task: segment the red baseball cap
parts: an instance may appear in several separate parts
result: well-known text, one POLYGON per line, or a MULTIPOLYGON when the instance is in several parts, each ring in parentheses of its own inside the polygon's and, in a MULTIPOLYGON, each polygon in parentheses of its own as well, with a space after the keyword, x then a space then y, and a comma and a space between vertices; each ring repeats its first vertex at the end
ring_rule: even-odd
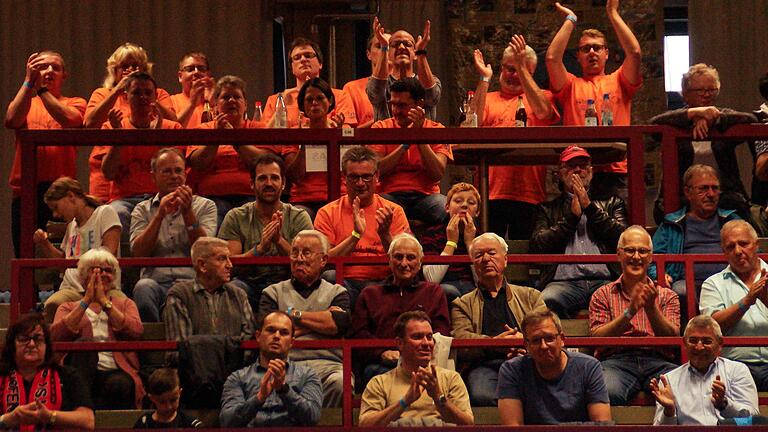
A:
POLYGON ((560 156, 560 163, 563 163, 577 157, 585 157, 591 160, 591 157, 587 151, 581 147, 574 145, 572 145, 563 150, 560 156))

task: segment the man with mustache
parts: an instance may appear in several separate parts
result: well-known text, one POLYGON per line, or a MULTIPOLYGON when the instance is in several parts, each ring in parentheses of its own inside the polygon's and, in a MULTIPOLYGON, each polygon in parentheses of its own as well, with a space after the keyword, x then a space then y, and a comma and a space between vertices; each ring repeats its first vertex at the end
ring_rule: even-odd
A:
MULTIPOLYGON (((677 295, 670 289, 660 285, 648 277, 647 271, 652 258, 653 247, 651 237, 644 228, 638 225, 632 225, 623 232, 618 240, 617 255, 623 274, 616 280, 598 289, 592 297, 589 306, 590 334, 596 337, 639 336, 679 336, 680 307, 677 295)), ((674 352, 666 348, 629 347, 625 348, 598 348, 594 354, 601 362, 611 405, 626 405, 642 389, 648 390, 647 384, 650 380, 677 367, 670 360, 674 359, 674 352)))
MULTIPOLYGON (((546 62, 550 83, 550 88, 563 109, 563 125, 572 126, 585 125, 585 112, 589 99, 593 100, 598 113, 602 112, 604 96, 608 95, 613 115, 613 125, 628 126, 631 122, 631 108, 632 98, 642 85, 643 80, 641 67, 642 59, 642 51, 639 42, 619 13, 619 0, 608 0, 606 4, 607 16, 626 57, 618 70, 606 75, 605 68, 609 55, 606 36, 600 31, 595 29, 584 30, 578 42, 577 57, 582 72, 580 78, 567 71, 562 59, 571 35, 577 24, 578 19, 573 11, 555 2, 557 10, 564 16, 565 20, 553 39, 547 51, 546 62)), ((601 192, 614 193, 617 188, 626 188, 627 161, 625 160, 600 169, 595 178, 596 182, 601 188, 601 192)))
MULTIPOLYGON (((15 130, 77 128, 82 127, 86 104, 84 98, 64 96, 61 91, 62 85, 69 76, 62 54, 47 50, 31 54, 27 61, 24 80, 13 100, 8 105, 5 121, 6 128, 15 130)), ((76 146, 44 146, 37 149, 37 186, 27 185, 37 188, 37 228, 45 229, 46 222, 53 218, 52 212, 42 198, 53 181, 64 176, 76 178, 77 172, 75 164, 76 154, 76 146)), ((19 258, 21 210, 21 143, 17 137, 14 160, 9 181, 13 194, 11 224, 15 255, 19 258)))
MULTIPOLYGON (((266 287, 261 297, 258 310, 261 317, 275 311, 285 311, 294 321, 296 339, 321 339, 340 338, 347 333, 350 322, 349 308, 350 310, 349 294, 345 288, 337 284, 332 284, 320 277, 327 262, 329 247, 328 239, 319 231, 308 229, 298 233, 293 240, 289 251, 291 263, 291 278, 266 287)), ((323 407, 340 407, 344 390, 343 383, 342 350, 338 349, 294 350, 291 354, 291 359, 294 363, 310 367, 316 372, 323 386, 323 407)))
MULTIPOLYGON (((683 176, 684 194, 689 205, 667 215, 653 236, 654 252, 661 254, 722 254, 720 242, 720 229, 728 221, 740 218, 734 210, 719 209, 720 185, 717 171, 709 165, 696 164, 689 167, 683 176)), ((682 299, 687 295, 683 263, 671 263, 666 265, 666 280, 673 290, 682 299)), ((705 279, 722 270, 726 266, 721 263, 701 263, 694 266, 695 285, 698 289, 705 279)), ((656 280, 656 265, 652 264, 649 270, 649 278, 656 280)))
MULTIPOLYGON (((768 266, 758 255, 758 237, 753 227, 744 220, 734 220, 725 224, 720 233, 721 245, 729 264, 724 270, 708 278, 702 285, 699 307, 702 314, 710 315, 720 326, 726 336, 763 336, 768 334, 768 291, 765 286, 768 281, 768 266)), ((768 391, 768 350, 764 347, 723 347, 723 357, 741 362, 748 366, 757 386, 758 391, 768 391)))
MULTIPOLYGON (((132 257, 188 257, 191 245, 199 238, 205 236, 214 236, 216 232, 216 207, 213 201, 193 194, 191 188, 186 185, 185 159, 181 152, 174 148, 163 148, 151 159, 151 170, 158 192, 155 196, 138 204, 133 210, 130 229, 131 253, 132 257)), ((144 267, 141 272, 141 278, 134 287, 133 296, 143 322, 160 322, 160 308, 164 302, 168 289, 179 279, 194 279, 194 271, 187 267, 144 267)))
POLYGON ((173 95, 170 98, 173 109, 177 114, 177 121, 186 128, 194 128, 200 125, 205 102, 213 105, 212 95, 215 83, 211 74, 207 56, 201 52, 189 52, 184 55, 179 62, 178 79, 183 91, 173 95))
MULTIPOLYGON (((218 237, 227 241, 230 253, 235 257, 262 256, 288 256, 291 248, 290 243, 300 231, 313 228, 311 219, 305 210, 280 201, 280 196, 285 186, 285 170, 283 160, 278 156, 271 153, 265 153, 254 160, 251 178, 251 186, 255 195, 255 201, 233 209, 227 213, 219 230, 218 237)), ((258 308, 261 291, 267 286, 278 281, 285 279, 289 273, 282 266, 251 266, 241 272, 234 282, 247 292, 253 308, 258 308)))

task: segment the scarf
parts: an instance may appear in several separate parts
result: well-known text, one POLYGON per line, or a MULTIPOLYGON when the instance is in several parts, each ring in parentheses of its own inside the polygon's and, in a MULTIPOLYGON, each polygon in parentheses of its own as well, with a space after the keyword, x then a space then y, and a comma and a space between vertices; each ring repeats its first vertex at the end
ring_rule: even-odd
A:
MULTIPOLYGON (((16 407, 38 400, 50 410, 60 410, 62 405, 62 388, 59 373, 51 368, 43 368, 38 371, 33 379, 30 395, 27 395, 22 376, 16 370, 12 370, 8 376, 2 379, 2 386, 0 387, 2 399, 2 413, 11 413, 16 407)), ((35 425, 20 425, 20 431, 34 431, 35 425)))

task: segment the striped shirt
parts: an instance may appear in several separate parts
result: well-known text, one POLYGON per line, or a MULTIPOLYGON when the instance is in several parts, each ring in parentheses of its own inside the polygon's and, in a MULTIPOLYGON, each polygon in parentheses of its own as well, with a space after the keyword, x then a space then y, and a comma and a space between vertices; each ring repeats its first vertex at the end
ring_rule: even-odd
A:
MULTIPOLYGON (((596 291, 592 296, 589 307, 590 332, 594 333, 597 329, 619 317, 630 304, 630 297, 622 290, 621 278, 603 286, 596 291)), ((659 309, 666 318, 679 328, 680 324, 680 306, 678 296, 670 288, 660 287, 655 302, 659 309)), ((655 336, 652 326, 644 309, 640 309, 630 321, 630 327, 620 336, 655 336)), ((603 359, 626 349, 617 348, 600 348, 596 350, 596 356, 603 359)), ((657 350, 667 358, 674 354, 666 348, 657 350)), ((634 346, 628 350, 638 350, 634 346)))

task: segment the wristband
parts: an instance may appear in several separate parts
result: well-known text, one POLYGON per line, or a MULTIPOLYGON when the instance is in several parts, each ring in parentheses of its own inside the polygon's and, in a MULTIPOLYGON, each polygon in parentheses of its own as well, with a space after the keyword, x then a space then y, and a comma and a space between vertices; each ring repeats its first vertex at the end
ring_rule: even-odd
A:
POLYGON ((408 150, 410 146, 410 144, 403 144, 401 145, 404 150, 408 150))
POLYGON ((193 231, 199 228, 199 223, 194 223, 194 224, 187 226, 186 225, 186 230, 189 231, 193 231))
POLYGON ((37 90, 37 95, 40 96, 45 93, 49 91, 50 90, 46 87, 41 87, 41 88, 37 90))
POLYGON ((294 309, 293 306, 289 306, 286 310, 286 314, 287 314, 292 318, 293 318, 292 314, 294 309))
POLYGON ((353 237, 354 237, 359 240, 360 238, 361 240, 361 234, 356 231, 357 230, 352 230, 351 235, 353 237))
POLYGON ((566 16, 565 19, 571 21, 574 25, 577 23, 578 19, 576 15, 570 14, 566 16))
POLYGON ((57 412, 58 411, 54 410, 52 412, 51 410, 51 415, 49 419, 48 425, 50 426, 54 426, 56 422, 57 416, 57 412))
POLYGON ((450 246, 454 248, 457 248, 457 243, 453 241, 446 241, 446 246, 450 246))
POLYGON ((399 404, 400 406, 403 410, 407 410, 408 408, 408 406, 405 401, 404 398, 402 398, 399 400, 399 404))
POLYGON ((737 303, 738 305, 739 310, 743 313, 745 313, 748 311, 749 307, 744 301, 743 299, 737 303))
POLYGON ((490 78, 488 77, 481 77, 481 81, 488 83, 490 82, 490 78))
POLYGON ((633 312, 632 314, 629 307, 627 307, 623 312, 623 316, 629 320, 631 321, 631 320, 634 316, 633 312))
POLYGON ((425 49, 421 49, 423 50, 417 50, 415 51, 415 55, 421 55, 426 56, 427 54, 427 50, 425 49))
POLYGON ((389 45, 385 44, 380 46, 380 50, 385 53, 388 52, 389 48, 389 45))
POLYGON ((25 80, 23 83, 23 86, 28 87, 26 88, 34 89, 34 85, 30 82, 25 80))
POLYGON ((253 250, 253 255, 256 256, 260 256, 260 255, 257 250, 257 246, 255 246, 253 250))
POLYGON ((87 303, 82 300, 81 300, 79 304, 79 305, 83 310, 87 310, 89 307, 89 303, 87 303))

